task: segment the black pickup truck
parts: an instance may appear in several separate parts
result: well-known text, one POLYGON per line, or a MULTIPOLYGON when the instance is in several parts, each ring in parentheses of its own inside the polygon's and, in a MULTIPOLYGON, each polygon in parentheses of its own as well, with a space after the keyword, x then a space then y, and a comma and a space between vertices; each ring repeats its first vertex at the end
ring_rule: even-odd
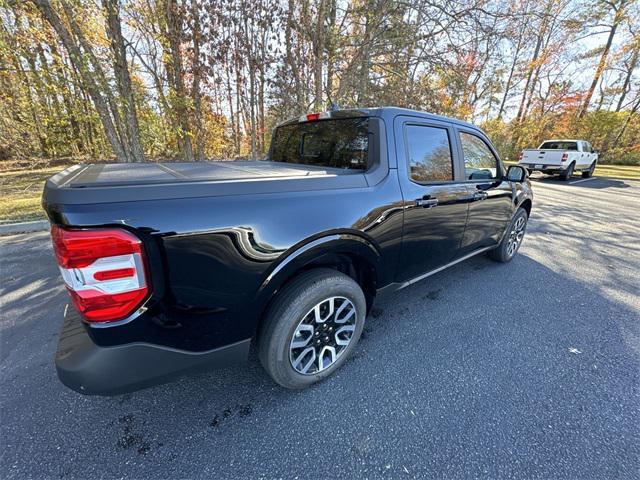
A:
POLYGON ((266 160, 187 163, 95 164, 74 166, 50 178, 44 187, 43 204, 51 223, 54 251, 70 296, 55 361, 59 377, 66 386, 85 394, 117 394, 159 383, 186 372, 219 366, 245 359, 253 341, 262 365, 276 382, 287 388, 302 388, 333 374, 355 348, 376 295, 403 288, 483 251, 499 262, 511 261, 521 244, 532 205, 532 193, 525 169, 513 165, 506 172, 491 142, 479 128, 460 121, 400 108, 375 108, 309 114, 276 126, 266 160))

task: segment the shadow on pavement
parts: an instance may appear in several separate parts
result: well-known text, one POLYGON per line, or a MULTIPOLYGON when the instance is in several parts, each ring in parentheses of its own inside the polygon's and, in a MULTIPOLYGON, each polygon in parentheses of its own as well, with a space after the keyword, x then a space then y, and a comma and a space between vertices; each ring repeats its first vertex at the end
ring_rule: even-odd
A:
MULTIPOLYGON (((218 478, 249 477, 308 476, 311 470, 321 477, 337 469, 348 477, 366 470, 370 476, 382 476, 390 467, 397 477, 405 467, 414 476, 450 477, 603 478, 631 476, 638 466, 637 410, 639 313, 611 299, 587 283, 550 269, 522 253, 508 265, 495 264, 483 256, 475 258, 379 301, 368 319, 360 346, 345 367, 332 378, 306 391, 287 391, 271 383, 252 353, 248 365, 183 378, 173 383, 118 397, 84 397, 66 389, 56 380, 51 361, 55 345, 50 332, 59 328, 62 304, 66 302, 51 262, 34 267, 30 246, 3 259, 3 268, 14 263, 32 268, 9 268, 12 283, 4 284, 1 295, 5 297, 14 285, 30 285, 3 304, 2 437, 12 439, 3 446, 2 478, 10 477, 9 466, 20 465, 21 476, 53 476, 200 477, 214 474, 218 478), (332 459, 325 469, 312 453, 320 431, 337 433, 322 446, 322 457, 332 459)), ((554 235, 578 235, 560 225, 552 225, 554 235)), ((597 249, 597 241, 585 239, 587 248, 597 249)), ((539 213, 554 216, 554 206, 539 213)), ((619 288, 630 289, 633 285, 620 281, 619 288)))
POLYGON ((626 181, 622 180, 605 177, 593 177, 587 180, 577 176, 568 181, 561 180, 559 176, 549 175, 537 175, 530 178, 533 182, 550 185, 556 185, 570 187, 574 186, 576 187, 596 189, 617 188, 627 188, 630 186, 626 181))

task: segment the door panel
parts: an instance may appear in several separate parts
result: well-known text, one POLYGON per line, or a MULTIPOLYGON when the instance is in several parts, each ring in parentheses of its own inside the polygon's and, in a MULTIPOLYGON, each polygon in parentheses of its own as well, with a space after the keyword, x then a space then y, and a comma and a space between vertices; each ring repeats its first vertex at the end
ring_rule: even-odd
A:
POLYGON ((513 213, 513 188, 510 182, 503 180, 504 169, 489 141, 477 131, 466 130, 458 127, 457 132, 460 148, 460 154, 464 171, 465 184, 468 190, 467 196, 473 200, 469 202, 468 218, 460 253, 462 255, 483 247, 494 245, 500 241, 513 213))
POLYGON ((497 244, 501 239, 513 212, 513 204, 512 199, 513 193, 511 183, 504 181, 499 181, 492 183, 477 183, 468 185, 468 195, 477 199, 469 204, 468 218, 460 253, 464 254, 480 248, 497 244))
POLYGON ((456 256, 461 243, 467 218, 468 198, 468 189, 463 185, 451 184, 414 189, 405 184, 406 191, 408 196, 405 202, 405 210, 402 251, 399 280, 404 281, 415 277, 446 264, 456 256), (437 200, 437 206, 422 205, 423 199, 430 200, 437 200))
POLYGON ((402 252, 397 275, 397 281, 406 281, 424 274, 449 262, 456 256, 461 243, 467 218, 468 200, 468 187, 463 183, 454 181, 454 167, 457 163, 457 149, 453 140, 454 130, 447 122, 427 121, 418 118, 398 117, 395 122, 394 129, 398 162, 398 175, 404 198, 404 222, 402 252))

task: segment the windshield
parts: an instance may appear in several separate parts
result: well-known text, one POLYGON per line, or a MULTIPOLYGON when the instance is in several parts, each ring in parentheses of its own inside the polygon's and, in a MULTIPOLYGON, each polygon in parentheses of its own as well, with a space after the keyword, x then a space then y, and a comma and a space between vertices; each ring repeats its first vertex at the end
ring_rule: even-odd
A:
POLYGON ((541 145, 539 149, 562 150, 567 150, 576 151, 578 150, 576 142, 556 141, 548 141, 550 142, 545 142, 541 145))
POLYGON ((286 125, 277 128, 273 136, 270 160, 281 162, 345 169, 366 170, 368 165, 368 118, 350 118, 348 119, 335 119, 286 125))

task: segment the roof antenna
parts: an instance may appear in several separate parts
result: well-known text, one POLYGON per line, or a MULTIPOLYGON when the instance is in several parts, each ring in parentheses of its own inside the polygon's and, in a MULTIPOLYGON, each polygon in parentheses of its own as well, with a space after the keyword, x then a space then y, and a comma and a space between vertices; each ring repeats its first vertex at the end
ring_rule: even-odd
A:
POLYGON ((334 102, 331 98, 330 92, 327 92, 327 98, 329 106, 329 111, 335 111, 340 110, 340 108, 337 102, 334 102))

